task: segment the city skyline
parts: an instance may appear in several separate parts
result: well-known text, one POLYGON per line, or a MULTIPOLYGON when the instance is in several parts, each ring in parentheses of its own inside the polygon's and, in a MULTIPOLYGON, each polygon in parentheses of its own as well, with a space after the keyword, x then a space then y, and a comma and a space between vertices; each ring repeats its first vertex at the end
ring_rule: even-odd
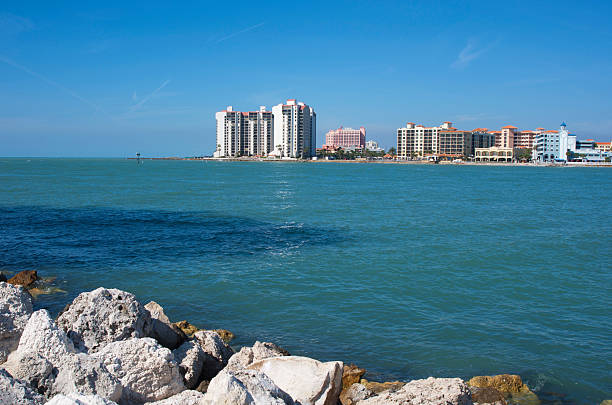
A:
POLYGON ((7 4, 0 7, 0 112, 0 139, 3 156, 130 156, 138 152, 150 156, 213 154, 215 147, 215 112, 229 104, 242 111, 288 99, 306 100, 317 112, 317 147, 323 144, 327 130, 342 127, 368 127, 368 138, 377 140, 385 150, 395 145, 396 129, 411 118, 430 126, 449 119, 459 128, 469 130, 475 127, 499 128, 509 124, 522 128, 555 128, 564 120, 580 138, 609 142, 612 110, 610 72, 612 31, 606 20, 612 5, 603 2, 575 3, 570 2, 493 4, 489 2, 389 2, 373 4, 310 2, 308 7, 271 1, 263 3, 234 2, 232 16, 224 14, 224 4, 186 5, 180 8, 154 2, 142 5, 107 2, 103 7, 35 2, 7 4))

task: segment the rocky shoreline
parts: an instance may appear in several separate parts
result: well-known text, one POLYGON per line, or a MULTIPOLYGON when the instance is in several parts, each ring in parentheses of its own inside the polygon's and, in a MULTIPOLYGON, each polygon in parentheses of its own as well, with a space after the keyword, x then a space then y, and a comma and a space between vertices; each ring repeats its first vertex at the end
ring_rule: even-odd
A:
POLYGON ((363 378, 365 370, 339 361, 323 362, 302 356, 294 356, 271 342, 257 342, 236 352, 228 344, 234 334, 225 330, 200 330, 186 321, 171 323, 161 306, 154 302, 143 305, 131 293, 115 289, 100 288, 79 294, 54 320, 45 309, 34 311, 32 296, 26 287, 33 287, 37 274, 22 274, 0 282, 0 404, 69 405, 155 404, 160 405, 233 404, 370 405, 391 404, 434 405, 504 404, 508 403, 539 404, 537 396, 515 375, 479 376, 466 381, 459 378, 430 378, 405 382, 372 382, 363 378))

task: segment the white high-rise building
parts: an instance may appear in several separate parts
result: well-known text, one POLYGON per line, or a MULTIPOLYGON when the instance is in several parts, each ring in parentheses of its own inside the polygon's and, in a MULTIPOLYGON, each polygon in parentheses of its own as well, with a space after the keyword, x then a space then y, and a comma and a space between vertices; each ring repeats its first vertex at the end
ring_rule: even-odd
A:
POLYGON ((553 130, 547 131, 543 131, 536 136, 533 152, 533 159, 542 162, 548 162, 556 160, 567 160, 567 153, 573 146, 575 150, 575 138, 570 139, 565 122, 562 123, 559 131, 553 130))
POLYGON ((216 120, 217 124, 216 137, 217 143, 214 157, 264 156, 271 152, 273 148, 273 119, 272 112, 266 111, 265 106, 261 106, 259 111, 244 112, 234 111, 231 105, 225 110, 216 113, 216 120))
POLYGON ((307 105, 302 102, 298 102, 294 99, 290 99, 284 104, 279 104, 273 107, 272 111, 274 122, 274 138, 273 151, 270 153, 279 157, 300 158, 307 158, 316 156, 316 115, 313 108, 307 105))

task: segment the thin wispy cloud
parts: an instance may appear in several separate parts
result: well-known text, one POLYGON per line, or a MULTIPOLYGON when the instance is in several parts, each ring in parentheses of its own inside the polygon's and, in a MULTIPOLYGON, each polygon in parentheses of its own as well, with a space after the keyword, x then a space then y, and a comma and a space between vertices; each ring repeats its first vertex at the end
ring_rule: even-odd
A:
POLYGON ((494 47, 499 41, 493 42, 483 47, 479 47, 476 40, 470 39, 467 43, 465 47, 459 53, 456 60, 449 65, 453 68, 465 68, 472 62, 480 57, 494 47))
MULTIPOLYGON (((133 112, 137 110, 150 100, 150 99, 154 97, 165 87, 170 83, 170 80, 166 80, 157 88, 151 93, 142 99, 131 107, 130 108, 128 112, 133 112)), ((137 96, 135 92, 132 97, 133 99, 137 96)))
POLYGON ((0 34, 13 35, 18 34, 22 32, 32 30, 34 27, 34 23, 30 19, 12 14, 11 13, 1 12, 0 15, 0 34))
POLYGON ((0 56, 0 61, 17 69, 31 76, 43 81, 48 84, 70 95, 76 99, 88 105, 96 110, 101 112, 109 116, 109 114, 96 104, 85 98, 79 95, 79 94, 72 90, 55 81, 48 78, 41 74, 15 62, 12 60, 1 55, 0 56))
POLYGON ((215 41, 217 44, 244 33, 251 31, 264 25, 265 23, 266 22, 262 22, 249 27, 248 27, 236 32, 230 34, 215 41))

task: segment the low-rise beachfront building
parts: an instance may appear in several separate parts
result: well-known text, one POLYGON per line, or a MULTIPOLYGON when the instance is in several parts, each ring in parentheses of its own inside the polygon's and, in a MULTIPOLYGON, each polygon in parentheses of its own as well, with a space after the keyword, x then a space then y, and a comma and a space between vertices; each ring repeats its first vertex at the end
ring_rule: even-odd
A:
POLYGON ((372 140, 368 140, 365 144, 365 148, 369 151, 374 152, 382 152, 383 150, 379 145, 377 141, 372 140))
POLYGON ((576 149, 595 149, 596 147, 596 142, 592 139, 588 139, 584 140, 577 140, 576 143, 576 149))
POLYGON ((514 149, 512 148, 498 147, 494 146, 489 148, 476 148, 474 157, 474 161, 481 162, 509 162, 513 161, 514 157, 514 149))
POLYGON ((365 146, 366 131, 364 127, 358 128, 360 129, 344 128, 342 126, 337 129, 327 132, 324 146, 332 146, 344 148, 354 148, 363 149, 365 146))
POLYGON ((597 142, 595 148, 596 149, 605 152, 612 152, 612 147, 611 142, 597 142))
POLYGON ((427 127, 410 122, 403 128, 397 128, 397 159, 406 159, 434 154, 438 154, 438 135, 441 130, 457 130, 452 127, 452 122, 447 121, 438 127, 427 127))

